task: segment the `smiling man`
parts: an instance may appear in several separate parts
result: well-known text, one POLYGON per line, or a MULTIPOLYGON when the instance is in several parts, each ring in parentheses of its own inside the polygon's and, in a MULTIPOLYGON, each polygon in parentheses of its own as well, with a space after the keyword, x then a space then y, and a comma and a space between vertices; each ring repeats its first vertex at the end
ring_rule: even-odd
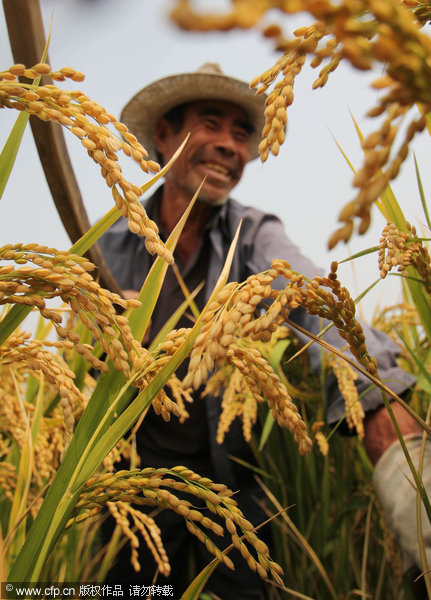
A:
POLYGON ((190 133, 190 139, 180 156, 166 175, 167 193, 186 195, 185 202, 206 176, 205 183, 199 197, 200 201, 215 207, 225 203, 231 190, 240 180, 245 165, 250 157, 250 136, 254 129, 243 109, 229 102, 213 100, 191 102, 176 108, 176 114, 182 112, 183 127, 178 131, 173 129, 168 117, 162 118, 156 125, 155 140, 159 153, 164 157, 170 158, 182 141, 185 129, 190 133))
POLYGON ((227 202, 230 192, 241 178, 244 168, 250 157, 250 137, 254 129, 243 109, 229 102, 217 100, 194 101, 176 108, 174 112, 175 118, 170 113, 158 121, 154 135, 158 154, 164 163, 168 161, 184 140, 184 132, 190 133, 190 137, 185 147, 166 175, 160 205, 160 223, 163 230, 167 233, 171 232, 188 205, 192 197, 201 183, 205 179, 198 201, 187 223, 183 234, 178 243, 177 252, 185 263, 202 242, 202 232, 211 218, 218 212, 218 208, 227 202))
MULTIPOLYGON (((164 183, 144 204, 147 213, 159 226, 161 237, 166 238, 174 228, 204 178, 202 190, 186 224, 175 251, 176 266, 190 291, 205 282, 195 301, 200 310, 205 305, 221 272, 230 245, 240 222, 242 226, 230 272, 230 281, 243 281, 249 276, 269 268, 274 258, 287 259, 294 269, 310 279, 320 272, 288 238, 280 220, 275 216, 241 204, 231 198, 230 193, 240 180, 247 162, 257 157, 261 131, 264 123, 265 97, 254 93, 246 83, 224 75, 217 65, 207 63, 196 72, 167 77, 151 84, 136 94, 125 107, 121 118, 153 157, 165 164, 190 132, 190 137, 181 154, 166 175, 164 183)), ((201 397, 199 389, 188 408, 189 418, 181 425, 175 417, 166 422, 152 411, 148 412, 136 435, 136 446, 143 466, 170 467, 180 464, 237 490, 236 499, 247 518, 256 525, 267 519, 261 506, 262 494, 250 471, 231 459, 231 455, 249 463, 254 461, 250 450, 243 440, 240 425, 235 421, 222 446, 216 443, 216 429, 221 409, 219 398, 201 397)), ((145 248, 144 240, 130 232, 125 219, 121 219, 101 237, 100 246, 107 262, 126 295, 137 295, 154 261, 145 248)), ((194 538, 189 533, 182 518, 171 511, 163 511, 157 518, 172 569, 171 578, 159 577, 159 582, 173 585, 175 598, 180 597, 189 576, 186 572, 189 544, 194 538)), ((357 385, 367 417, 365 423, 366 447, 374 464, 397 438, 378 390, 369 388, 369 381, 359 375, 357 385)), ((241 557, 232 555, 237 570, 233 573, 224 567, 217 567, 209 582, 209 590, 222 600, 259 599, 266 597, 262 583, 241 557)), ((377 361, 381 378, 389 382, 396 394, 403 394, 414 381, 396 365, 397 346, 383 334, 373 330, 366 333, 368 349, 377 361)), ((170 268, 167 272, 149 331, 149 343, 185 299, 174 269, 170 268)), ((135 573, 130 564, 130 553, 127 547, 120 553, 118 565, 110 575, 110 582, 120 581, 150 585, 155 568, 151 555, 144 545, 140 557, 142 573, 135 573)), ((336 423, 345 413, 344 401, 333 378, 328 377, 327 418, 330 423, 336 423)), ((289 317, 310 332, 318 333, 319 320, 296 308, 289 317)), ((417 434, 415 422, 395 403, 403 433, 417 434)), ((196 544, 194 560, 198 571, 212 559, 203 544, 196 544)), ((333 330, 327 340, 339 348, 344 344, 333 330)), ((318 370, 320 351, 312 346, 311 362, 318 370)), ((191 321, 185 314, 178 323, 177 327, 191 327, 191 321)), ((185 362, 176 374, 181 378, 185 375, 188 366, 185 362)))

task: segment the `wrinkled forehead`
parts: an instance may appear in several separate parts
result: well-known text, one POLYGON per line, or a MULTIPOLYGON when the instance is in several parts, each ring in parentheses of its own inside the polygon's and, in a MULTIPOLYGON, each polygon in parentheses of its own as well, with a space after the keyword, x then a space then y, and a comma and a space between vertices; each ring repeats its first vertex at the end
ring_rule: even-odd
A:
POLYGON ((204 100, 200 101, 194 101, 190 102, 185 105, 185 120, 190 116, 204 117, 211 116, 228 119, 233 122, 233 124, 242 128, 249 134, 253 134, 255 130, 245 110, 237 104, 221 100, 204 100))

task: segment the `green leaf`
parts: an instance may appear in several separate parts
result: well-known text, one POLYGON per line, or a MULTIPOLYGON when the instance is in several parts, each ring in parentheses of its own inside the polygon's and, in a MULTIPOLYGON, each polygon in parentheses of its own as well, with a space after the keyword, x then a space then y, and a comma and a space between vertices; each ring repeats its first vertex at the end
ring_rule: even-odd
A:
POLYGON ((120 217, 121 213, 117 207, 113 207, 74 244, 69 250, 68 252, 81 256, 91 248, 101 235, 111 227, 120 217))
MULTIPOLYGON (((336 138, 332 135, 332 137, 335 143, 351 170, 355 173, 356 171, 353 165, 347 155, 344 151, 339 143, 336 138)), ((357 122, 355 121, 354 121, 355 123, 357 122)))
POLYGON ((0 199, 2 196, 10 175, 12 171, 25 128, 27 124, 30 114, 23 112, 21 112, 18 117, 6 142, 0 155, 0 199))
POLYGON ((377 245, 372 247, 368 248, 361 251, 343 259, 340 261, 338 261, 338 264, 342 264, 358 258, 360 258, 376 252, 380 249, 377 245))
POLYGON ((414 154, 414 159, 416 175, 422 205, 425 217, 429 229, 431 229, 431 221, 427 205, 423 188, 422 182, 416 157, 414 154))
POLYGON ((387 221, 390 221, 396 224, 398 228, 404 231, 406 230, 406 220, 403 213, 401 208, 390 186, 388 185, 383 192, 381 196, 381 199, 384 210, 384 215, 387 221))
POLYGON ((215 559, 202 570, 192 582, 183 594, 180 600, 199 600, 199 597, 204 587, 212 574, 219 563, 219 559, 215 559))
POLYGON ((260 475, 265 478, 272 478, 265 469, 263 469, 249 462, 234 456, 235 455, 228 455, 228 458, 233 461, 249 470, 249 471, 254 473, 260 475))
POLYGON ((258 448, 260 452, 263 449, 267 441, 275 423, 275 419, 270 411, 268 411, 265 420, 259 442, 259 446, 258 448))
POLYGON ((398 330, 397 333, 405 347, 415 363, 419 372, 419 376, 416 383, 417 387, 431 394, 431 372, 430 368, 431 364, 431 349, 428 349, 424 356, 419 357, 418 352, 413 349, 408 342, 405 336, 401 334, 398 330))
MULTIPOLYGON (((0 199, 1 199, 15 161, 25 128, 31 115, 23 110, 18 116, 6 143, 0 155, 0 199)), ((51 35, 52 27, 52 18, 51 20, 50 27, 40 62, 46 62, 51 35)), ((39 75, 33 82, 32 87, 37 87, 40 82, 41 78, 39 75)))
POLYGON ((0 345, 2 345, 5 341, 17 328, 29 313, 32 311, 32 307, 23 305, 16 304, 9 310, 4 318, 0 322, 0 345))

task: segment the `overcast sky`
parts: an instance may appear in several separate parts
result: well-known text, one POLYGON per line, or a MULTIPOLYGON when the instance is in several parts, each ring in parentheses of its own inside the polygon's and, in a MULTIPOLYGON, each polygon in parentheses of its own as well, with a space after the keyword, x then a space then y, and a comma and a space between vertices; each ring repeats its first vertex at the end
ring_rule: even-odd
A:
MULTIPOLYGON (((384 222, 377 210, 373 211, 373 225, 368 236, 354 238, 351 247, 339 246, 331 252, 327 252, 327 240, 336 227, 338 214, 343 205, 353 198, 355 192, 351 185, 352 174, 336 146, 332 136, 336 138, 356 166, 360 165, 361 153, 349 111, 353 113, 365 132, 370 132, 376 124, 364 114, 375 104, 376 94, 368 86, 378 73, 360 73, 348 68, 338 68, 324 89, 312 91, 311 86, 318 73, 307 65, 295 84, 295 102, 290 108, 287 139, 277 158, 272 157, 262 166, 258 159, 247 167, 243 180, 232 195, 242 203, 255 206, 277 214, 285 224, 288 234, 315 263, 327 271, 332 260, 341 260, 349 254, 377 243, 384 222)), ((180 72, 193 71, 206 61, 218 62, 225 73, 249 81, 272 65, 277 57, 269 40, 264 40, 256 31, 200 34, 180 32, 168 19, 170 0, 40 0, 46 31, 53 15, 52 39, 49 52, 52 68, 71 66, 87 74, 85 82, 77 84, 69 81, 62 85, 67 89, 80 89, 118 116, 127 100, 142 87, 158 78, 180 72)), ((70 242, 58 217, 43 175, 29 128, 25 135, 13 173, 0 204, 0 243, 17 242, 36 242, 64 249, 70 248, 70 242)), ((66 138, 80 189, 91 221, 95 220, 113 206, 111 193, 101 177, 97 165, 90 160, 80 143, 67 132, 66 138)), ((415 224, 423 221, 413 166, 410 159, 403 167, 402 174, 393 187, 404 211, 415 224)), ((349 265, 340 269, 340 278, 355 295, 378 277, 376 256, 357 262, 357 288, 349 265)), ((426 133, 414 145, 427 190, 430 141, 426 133)), ((2 69, 13 64, 2 7, 0 17, 0 44, 2 69)), ((17 114, 6 108, 0 112, 0 144, 4 145, 17 114)), ((397 300, 393 291, 381 298, 385 283, 368 300, 365 307, 367 317, 379 301, 386 303, 397 300)), ((282 18, 286 31, 308 23, 306 15, 282 18)), ((135 173, 133 183, 143 185, 145 174, 135 173)), ((200 6, 210 6, 212 2, 204 1, 200 6)))

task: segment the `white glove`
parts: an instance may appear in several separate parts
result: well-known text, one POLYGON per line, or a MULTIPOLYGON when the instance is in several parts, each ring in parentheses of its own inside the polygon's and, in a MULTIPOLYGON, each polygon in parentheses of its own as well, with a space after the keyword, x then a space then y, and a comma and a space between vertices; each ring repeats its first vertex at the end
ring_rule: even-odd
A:
MULTIPOLYGON (((414 480, 400 444, 397 440, 385 451, 376 464, 373 476, 373 482, 378 496, 382 504, 388 525, 394 533, 402 549, 404 571, 415 565, 421 570, 425 570, 420 557, 418 537, 416 502, 417 494, 414 480)), ((431 441, 427 440, 423 466, 422 482, 431 501, 431 441)), ((421 522, 427 561, 431 566, 431 526, 425 510, 422 503, 421 522)), ((418 467, 422 439, 421 435, 412 434, 404 438, 410 455, 416 468, 418 467)))

